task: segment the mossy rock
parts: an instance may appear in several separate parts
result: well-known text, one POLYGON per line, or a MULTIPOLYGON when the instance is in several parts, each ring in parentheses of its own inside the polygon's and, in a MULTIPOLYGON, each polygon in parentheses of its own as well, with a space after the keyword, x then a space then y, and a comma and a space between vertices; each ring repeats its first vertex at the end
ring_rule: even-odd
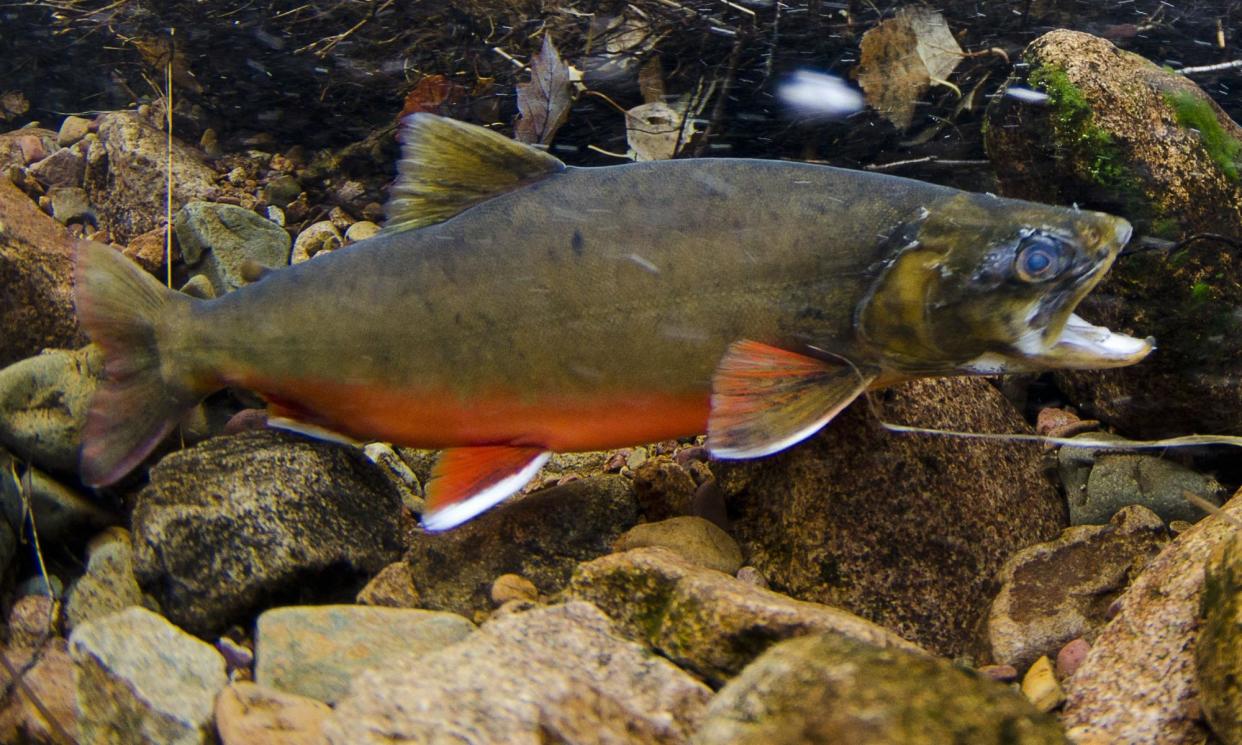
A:
MULTIPOLYGON (((1032 105, 1002 96, 989 109, 986 143, 1004 195, 1115 212, 1133 222, 1137 233, 1177 240, 1195 233, 1214 233, 1242 240, 1242 129, 1190 80, 1089 34, 1056 30, 1037 39, 1024 51, 1025 73, 1008 81, 1047 92, 1047 105, 1032 105)), ((1155 336, 1158 349, 1137 367, 1101 372, 1063 372, 1056 377, 1071 399, 1130 436, 1153 437, 1234 431, 1242 392, 1242 277, 1234 248, 1217 241, 1195 241, 1173 252, 1146 252, 1122 257, 1083 304, 1081 314, 1090 321, 1137 336, 1155 336)))
POLYGON ((1201 624, 1195 651, 1196 679, 1200 688, 1200 701, 1207 721, 1224 743, 1242 743, 1242 622, 1242 541, 1235 536, 1217 545, 1207 562, 1200 611, 1201 624))

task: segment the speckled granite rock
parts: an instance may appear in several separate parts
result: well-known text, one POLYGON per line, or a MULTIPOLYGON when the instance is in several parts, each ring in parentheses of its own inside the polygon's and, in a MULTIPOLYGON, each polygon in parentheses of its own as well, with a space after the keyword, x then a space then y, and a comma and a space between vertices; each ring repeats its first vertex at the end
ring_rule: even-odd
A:
POLYGON ((467 637, 475 628, 471 622, 455 614, 434 611, 349 605, 295 606, 271 609, 259 616, 255 635, 256 653, 255 682, 268 687, 332 704, 348 692, 351 678, 364 670, 378 668, 407 654, 418 655, 440 650, 467 637))
MULTIPOLYGON (((735 518, 731 533, 774 589, 803 600, 844 608, 945 656, 986 653, 984 618, 996 590, 995 573, 1016 550, 1055 537, 1066 524, 1064 503, 1045 475, 1040 446, 884 432, 863 402, 857 402, 810 441, 767 459, 713 463, 735 518)), ((892 421, 928 427, 989 432, 1028 432, 1027 424, 993 386, 979 379, 943 379, 918 382, 874 394, 879 412, 892 421)))
POLYGON ((81 432, 90 400, 103 373, 102 355, 93 344, 76 351, 54 350, 28 358, 0 370, 0 444, 45 469, 70 473, 76 472, 81 432))
POLYGON ((215 697, 227 683, 224 660, 212 647, 178 629, 162 617, 141 608, 132 608, 80 626, 70 637, 70 654, 76 667, 78 718, 82 745, 130 743, 148 745, 205 745, 213 741, 212 713, 215 697))
POLYGON ((1108 607, 1169 539, 1163 520, 1145 507, 1129 506, 1117 513, 1108 525, 1069 527, 1054 541, 1033 545, 1015 554, 1000 570, 1001 591, 993 602, 987 623, 993 661, 1024 670, 1041 656, 1054 656, 1063 645, 1080 636, 1091 640, 1107 620, 1108 607))
POLYGON ((607 613, 628 635, 647 644, 676 663, 715 684, 724 683, 775 641, 829 630, 880 647, 893 646, 917 652, 918 648, 888 630, 840 609, 795 600, 692 563, 665 548, 642 548, 603 557, 578 566, 565 595, 590 601, 607 613))
POLYGON ((563 588, 576 564, 610 552, 613 541, 625 530, 637 522, 637 505, 629 480, 619 476, 602 476, 582 479, 532 493, 506 503, 457 528, 441 533, 416 535, 406 556, 423 608, 453 611, 472 619, 491 610, 490 587, 495 577, 507 573, 518 574, 532 580, 542 594, 551 594, 563 588))
MULTIPOLYGON (((108 230, 113 240, 125 244, 132 237, 156 228, 162 222, 165 209, 166 157, 166 136, 135 112, 118 111, 103 114, 99 119, 98 135, 103 147, 92 147, 87 158, 85 186, 95 207, 102 227, 108 230)), ((175 212, 191 200, 208 198, 216 192, 214 171, 203 162, 201 153, 173 138, 172 172, 173 192, 172 207, 175 212)))
POLYGON ((700 729, 692 739, 693 745, 801 745, 805 743, 888 743, 906 745, 998 745, 1053 745, 1067 742, 1054 717, 1038 713, 1027 701, 1006 686, 942 660, 897 649, 881 649, 835 634, 820 634, 776 643, 718 692, 700 729))
POLYGON ((113 527, 95 536, 87 546, 87 571, 71 585, 68 591, 64 611, 66 631, 71 631, 81 624, 108 616, 132 606, 140 606, 146 603, 133 571, 133 544, 129 532, 119 527, 113 527))
POLYGON ((618 636, 605 616, 589 604, 579 602, 499 617, 462 642, 439 652, 405 658, 406 664, 364 674, 355 680, 351 694, 339 703, 324 729, 333 745, 364 745, 400 742, 469 742, 478 745, 543 745, 547 743, 610 743, 618 745, 672 745, 685 742, 695 727, 712 692, 667 661, 618 636))
POLYGON ((133 516, 136 575, 174 621, 192 631, 208 634, 285 597, 308 599, 359 590, 360 582, 400 556, 400 494, 374 465, 354 449, 271 431, 252 431, 233 436, 218 437, 165 457, 151 472, 151 483, 139 494, 133 516))
POLYGON ((709 520, 692 516, 679 516, 655 522, 641 523, 620 536, 613 547, 618 551, 627 551, 631 549, 652 546, 665 547, 693 563, 731 575, 736 573, 742 564, 742 553, 735 540, 727 533, 709 520))
POLYGON ((230 683, 216 699, 215 714, 217 729, 222 745, 327 745, 322 730, 323 724, 332 711, 330 707, 319 701, 267 688, 248 681, 230 683))
MULTIPOLYGON (((1206 560, 1214 548, 1237 532, 1233 523, 1212 515, 1183 532, 1156 556, 1120 599, 1117 614, 1102 630, 1086 659, 1067 685, 1067 701, 1061 717, 1073 736, 1084 742, 1123 742, 1133 745, 1189 745, 1202 742, 1207 733, 1200 717, 1199 692, 1194 673, 1194 652, 1206 560)), ((1242 493, 1237 494, 1222 508, 1225 513, 1242 520, 1242 493)))
POLYGON ((1217 736, 1228 745, 1242 744, 1242 539, 1236 533, 1217 545, 1208 560, 1205 570, 1205 584, 1200 606, 1201 625, 1195 648, 1196 679, 1200 690, 1200 700, 1206 719, 1217 736))

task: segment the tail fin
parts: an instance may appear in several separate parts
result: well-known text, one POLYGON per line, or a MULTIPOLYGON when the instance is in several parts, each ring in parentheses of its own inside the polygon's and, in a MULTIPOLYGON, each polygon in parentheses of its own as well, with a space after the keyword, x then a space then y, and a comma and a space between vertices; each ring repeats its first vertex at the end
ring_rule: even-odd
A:
POLYGON ((82 438, 80 477, 92 487, 114 483, 139 464, 175 426, 188 409, 202 396, 189 385, 170 384, 162 375, 160 352, 157 345, 157 324, 173 304, 190 300, 167 288, 115 250, 101 244, 83 241, 77 247, 75 273, 76 310, 83 329, 104 352, 106 378, 92 398, 82 438))

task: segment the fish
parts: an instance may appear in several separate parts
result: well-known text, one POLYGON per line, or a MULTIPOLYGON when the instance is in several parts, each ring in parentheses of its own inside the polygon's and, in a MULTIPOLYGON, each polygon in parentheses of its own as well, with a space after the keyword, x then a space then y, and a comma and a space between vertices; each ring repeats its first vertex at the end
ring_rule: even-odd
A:
POLYGON ((814 434, 864 391, 922 377, 1116 367, 1137 363, 1155 343, 1092 325, 1073 311, 1104 275, 1132 233, 1128 221, 1105 213, 1005 199, 883 174, 788 161, 726 158, 668 160, 599 167, 570 167, 546 152, 476 125, 418 112, 401 122, 402 151, 383 229, 373 237, 267 275, 217 299, 199 299, 171 290, 110 247, 84 241, 76 252, 75 297, 80 324, 105 355, 105 377, 89 407, 82 438, 80 477, 91 487, 113 484, 139 465, 202 397, 228 386, 255 390, 268 404, 269 424, 330 439, 442 449, 426 487, 425 529, 456 527, 523 489, 553 452, 600 450, 702 434, 713 457, 738 460, 774 454, 814 434))

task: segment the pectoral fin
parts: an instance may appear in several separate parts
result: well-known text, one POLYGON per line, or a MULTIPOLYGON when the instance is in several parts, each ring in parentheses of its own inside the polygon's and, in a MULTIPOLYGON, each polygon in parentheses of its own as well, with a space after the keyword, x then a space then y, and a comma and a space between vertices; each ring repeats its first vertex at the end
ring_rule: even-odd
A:
POLYGON ((706 446, 714 457, 733 459, 760 457, 783 450, 814 434, 867 388, 876 376, 844 363, 834 363, 748 340, 732 343, 721 361, 714 376, 706 446))
POLYGON ((480 446, 455 448, 443 451, 432 471, 426 490, 427 508, 422 517, 422 524, 428 531, 442 531, 459 525, 492 507, 518 491, 532 479, 549 457, 549 452, 535 447, 480 446))

